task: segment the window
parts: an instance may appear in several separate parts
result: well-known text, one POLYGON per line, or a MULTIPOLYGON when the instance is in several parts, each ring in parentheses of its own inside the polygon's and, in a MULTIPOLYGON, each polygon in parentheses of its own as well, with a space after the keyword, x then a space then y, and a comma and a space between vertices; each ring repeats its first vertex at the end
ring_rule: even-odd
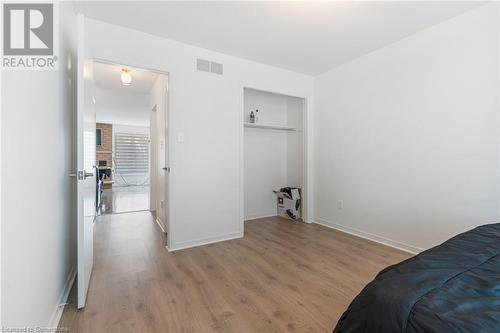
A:
POLYGON ((149 137, 145 134, 138 134, 116 133, 115 136, 115 162, 116 172, 124 174, 149 173, 149 137))
POLYGON ((101 146, 102 144, 102 128, 96 128, 96 146, 101 146))

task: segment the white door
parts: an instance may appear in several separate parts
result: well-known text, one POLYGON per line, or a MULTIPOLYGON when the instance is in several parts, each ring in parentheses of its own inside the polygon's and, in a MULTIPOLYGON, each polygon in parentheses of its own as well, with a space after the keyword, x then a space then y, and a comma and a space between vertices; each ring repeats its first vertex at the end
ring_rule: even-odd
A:
POLYGON ((94 222, 96 215, 96 185, 95 150, 96 118, 93 93, 92 61, 85 61, 84 39, 84 17, 80 14, 78 18, 77 76, 77 191, 77 292, 78 308, 84 308, 93 265, 93 236, 94 222))
POLYGON ((156 206, 157 210, 157 218, 168 235, 169 231, 168 214, 168 182, 170 169, 169 165, 168 150, 168 103, 167 80, 166 76, 162 75, 160 78, 162 81, 162 86, 161 99, 157 105, 156 115, 157 155, 157 168, 156 172, 157 178, 157 202, 156 206))

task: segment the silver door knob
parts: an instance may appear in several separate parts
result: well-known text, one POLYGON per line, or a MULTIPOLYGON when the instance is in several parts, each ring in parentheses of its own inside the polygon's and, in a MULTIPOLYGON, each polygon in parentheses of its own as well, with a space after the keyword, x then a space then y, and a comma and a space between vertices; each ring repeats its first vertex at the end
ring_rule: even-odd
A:
POLYGON ((94 173, 90 172, 84 171, 84 176, 83 178, 85 179, 89 177, 93 177, 94 175, 94 173))
POLYGON ((163 167, 162 169, 165 171, 170 172, 170 167, 163 167))
POLYGON ((69 177, 77 177, 79 181, 80 180, 83 180, 89 177, 95 176, 94 175, 94 173, 90 172, 83 171, 79 171, 76 173, 71 173, 70 172, 69 177))

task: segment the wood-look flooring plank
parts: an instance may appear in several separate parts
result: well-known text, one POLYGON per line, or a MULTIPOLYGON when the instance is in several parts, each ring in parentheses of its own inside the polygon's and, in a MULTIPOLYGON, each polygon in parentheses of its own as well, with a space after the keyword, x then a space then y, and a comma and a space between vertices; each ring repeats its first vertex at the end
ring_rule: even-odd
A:
MULTIPOLYGON (((85 309, 77 311, 73 305, 66 307, 59 326, 71 332, 235 332, 330 332, 352 299, 381 269, 410 257, 408 253, 315 224, 306 224, 275 217, 245 222, 245 238, 168 253, 165 248, 165 238, 149 212, 135 212, 130 214, 102 215, 96 223, 94 250, 94 268, 85 309)), ((74 287, 69 302, 76 303, 74 287)))

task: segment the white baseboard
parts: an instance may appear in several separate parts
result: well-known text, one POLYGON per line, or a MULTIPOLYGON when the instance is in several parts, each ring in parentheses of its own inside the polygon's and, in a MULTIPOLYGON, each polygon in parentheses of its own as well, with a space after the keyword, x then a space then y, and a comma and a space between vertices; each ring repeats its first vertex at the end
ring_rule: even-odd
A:
POLYGON ((237 233, 232 233, 224 235, 206 238, 200 239, 181 242, 175 244, 174 246, 167 248, 169 252, 172 252, 180 250, 199 246, 206 245, 219 242, 229 240, 241 238, 243 237, 243 232, 235 232, 237 233))
MULTIPOLYGON (((155 223, 157 224, 164 234, 166 234, 166 231, 161 224, 158 218, 155 218, 155 223)), ((166 250, 170 252, 170 250, 168 246, 169 245, 165 245, 165 248, 168 249, 166 250)))
POLYGON ((68 275, 63 288, 61 292, 60 296, 50 319, 49 323, 47 327, 52 328, 57 328, 60 320, 62 316, 65 306, 76 276, 76 267, 73 267, 68 275))
POLYGON ((320 218, 315 218, 313 222, 314 223, 327 227, 341 231, 352 235, 366 239, 389 246, 412 254, 417 254, 425 250, 424 249, 390 239, 381 236, 366 232, 339 224, 320 218))
POLYGON ((275 217, 277 216, 277 214, 276 212, 271 214, 254 215, 246 216, 244 217, 244 221, 248 221, 258 219, 264 218, 275 217))
POLYGON ((155 218, 155 221, 158 226, 159 226, 163 233, 167 233, 166 232, 161 223, 159 219, 157 218, 155 218))

